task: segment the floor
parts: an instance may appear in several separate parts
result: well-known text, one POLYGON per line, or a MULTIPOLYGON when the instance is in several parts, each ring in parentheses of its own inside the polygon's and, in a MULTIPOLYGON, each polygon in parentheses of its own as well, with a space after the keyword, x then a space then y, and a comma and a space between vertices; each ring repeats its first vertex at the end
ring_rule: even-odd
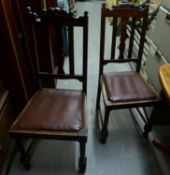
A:
MULTIPOLYGON (((96 96, 98 67, 99 51, 99 37, 101 1, 88 1, 84 2, 78 2, 77 5, 78 14, 81 15, 86 9, 89 13, 89 58, 88 95, 88 126, 89 130, 88 134, 87 151, 87 159, 88 157, 86 175, 124 175, 122 174, 131 175, 170 175, 170 156, 164 154, 154 147, 151 142, 153 138, 159 138, 166 143, 168 143, 170 136, 166 132, 169 127, 155 126, 152 133, 150 134, 148 139, 143 138, 141 132, 138 128, 142 127, 142 122, 138 120, 139 126, 137 127, 134 120, 131 116, 128 110, 118 110, 112 114, 109 127, 110 132, 107 143, 104 145, 100 144, 96 135, 94 119, 95 100, 96 96)), ((32 168, 28 171, 24 170, 19 161, 18 151, 14 156, 9 170, 8 175, 35 175, 39 174, 44 175, 52 175, 56 174, 61 175, 74 175, 78 174, 77 160, 78 158, 79 145, 76 143, 54 141, 44 140, 39 141, 35 150, 32 155, 32 168)))

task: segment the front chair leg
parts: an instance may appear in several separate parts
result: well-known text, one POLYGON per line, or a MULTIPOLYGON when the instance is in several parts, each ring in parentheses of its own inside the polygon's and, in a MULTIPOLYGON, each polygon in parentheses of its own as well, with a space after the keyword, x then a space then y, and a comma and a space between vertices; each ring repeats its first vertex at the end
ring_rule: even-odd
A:
POLYGON ((152 125, 148 123, 149 124, 145 124, 144 129, 143 136, 147 138, 149 133, 149 131, 150 133, 152 129, 152 125))
POLYGON ((107 108, 105 109, 104 122, 101 130, 100 141, 103 145, 104 144, 106 143, 106 140, 108 136, 108 128, 109 114, 109 110, 107 108))
POLYGON ((30 156, 26 150, 25 151, 24 145, 21 139, 15 138, 16 143, 21 155, 20 160, 20 161, 22 164, 24 168, 24 169, 29 170, 31 166, 30 161, 30 156))
POLYGON ((100 110, 99 109, 100 103, 101 89, 101 86, 100 81, 99 79, 98 86, 97 96, 96 103, 96 111, 100 110))
POLYGON ((98 85, 97 96, 96 101, 96 105, 95 116, 95 120, 96 134, 97 136, 100 135, 100 122, 99 124, 100 120, 99 117, 100 119, 99 115, 100 117, 100 103, 101 89, 101 85, 99 80, 98 85))
POLYGON ((86 142, 82 141, 84 142, 80 141, 80 151, 79 166, 79 173, 85 173, 86 169, 86 165, 87 159, 85 156, 86 148, 86 142))

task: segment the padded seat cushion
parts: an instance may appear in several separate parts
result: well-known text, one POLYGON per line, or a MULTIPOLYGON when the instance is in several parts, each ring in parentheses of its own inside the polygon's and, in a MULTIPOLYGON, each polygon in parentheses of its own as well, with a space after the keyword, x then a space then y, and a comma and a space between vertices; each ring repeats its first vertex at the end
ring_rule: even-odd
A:
POLYGON ((84 127, 85 123, 85 113, 84 109, 85 101, 85 94, 79 91, 60 90, 52 89, 44 89, 37 92, 25 108, 19 117, 19 119, 17 123, 17 127, 21 129, 28 129, 43 130, 68 131, 77 131, 84 127))
POLYGON ((157 96, 154 92, 147 84, 139 74, 135 72, 120 72, 118 73, 109 73, 103 74, 102 79, 104 83, 106 88, 106 92, 109 100, 113 102, 119 102, 135 100, 142 100, 153 99, 157 97, 157 96))

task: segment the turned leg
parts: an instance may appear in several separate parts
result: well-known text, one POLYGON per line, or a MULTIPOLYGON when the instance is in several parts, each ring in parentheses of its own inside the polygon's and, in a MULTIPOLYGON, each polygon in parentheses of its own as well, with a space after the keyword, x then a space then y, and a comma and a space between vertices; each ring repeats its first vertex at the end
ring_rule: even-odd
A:
POLYGON ((152 126, 149 122, 148 124, 145 124, 144 129, 143 135, 144 137, 148 137, 149 132, 152 130, 152 126))
POLYGON ((146 137, 148 136, 148 134, 152 129, 152 125, 155 118, 156 113, 158 108, 158 105, 155 105, 152 110, 150 119, 149 120, 147 124, 145 124, 144 129, 143 136, 146 137))
POLYGON ((96 105, 95 118, 96 132, 97 137, 99 134, 100 136, 100 118, 99 120, 100 116, 99 117, 100 113, 100 104, 101 90, 101 85, 99 80, 98 85, 97 96, 96 101, 96 105))
POLYGON ((106 108, 105 110, 104 121, 101 132, 100 141, 103 145, 104 144, 106 143, 106 140, 108 136, 108 127, 109 115, 110 111, 106 108))
POLYGON ((29 170, 31 166, 30 161, 30 156, 26 150, 25 151, 24 145, 21 139, 17 138, 15 138, 16 143, 21 155, 20 160, 24 167, 24 169, 28 170, 28 168, 29 170))
POLYGON ((100 110, 99 109, 100 103, 101 89, 101 85, 99 80, 98 85, 97 97, 96 102, 96 111, 100 110))
POLYGON ((86 169, 86 165, 87 159, 85 156, 86 148, 86 143, 87 142, 83 141, 84 142, 80 141, 80 151, 79 166, 79 173, 85 173, 86 169))
POLYGON ((100 113, 99 115, 100 111, 100 102, 101 90, 101 86, 99 81, 98 86, 97 97, 96 101, 96 105, 95 118, 95 123, 97 127, 97 132, 98 130, 99 129, 100 131, 99 127, 100 129, 99 122, 99 117, 100 113))

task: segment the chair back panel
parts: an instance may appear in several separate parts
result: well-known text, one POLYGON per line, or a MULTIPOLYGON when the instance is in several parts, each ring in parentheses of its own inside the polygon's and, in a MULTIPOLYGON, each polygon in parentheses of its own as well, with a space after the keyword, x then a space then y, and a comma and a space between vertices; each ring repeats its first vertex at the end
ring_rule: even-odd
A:
POLYGON ((43 11, 39 14, 33 13, 30 9, 29 15, 31 20, 33 41, 35 50, 37 69, 39 79, 40 78, 69 79, 74 79, 78 80, 82 82, 82 88, 86 93, 87 87, 87 55, 88 43, 87 39, 88 35, 88 15, 85 11, 84 16, 77 18, 73 17, 73 15, 57 9, 50 9, 52 10, 43 11), (44 57, 48 58, 50 64, 54 65, 57 64, 57 70, 53 70, 52 72, 47 71, 46 73, 43 69, 43 73, 39 68, 40 67, 39 60, 44 58, 44 57), (63 48, 64 46, 64 39, 63 32, 66 32, 66 36, 68 40, 67 44, 68 48, 68 70, 64 71, 63 67, 64 65, 64 52, 63 48), (75 54, 78 50, 75 45, 75 39, 82 42, 82 48, 81 53, 82 57, 79 55, 81 63, 77 64, 77 58, 75 58, 75 54), (80 35, 77 36, 80 38, 76 38, 76 28, 80 28, 82 31, 80 35), (80 68, 82 64, 81 74, 75 71, 76 64, 80 68), (45 41, 39 46, 39 39, 41 38, 40 42, 45 41), (43 34, 39 32, 43 27, 43 34), (44 54, 44 49, 47 54, 44 54))
MULTIPOLYGON (((144 45, 146 30, 147 30, 148 12, 148 6, 140 7, 129 4, 117 6, 113 6, 112 10, 106 8, 104 3, 102 6, 101 19, 101 30, 100 51, 100 56, 101 66, 102 66, 108 63, 115 62, 119 63, 126 62, 133 62, 137 63, 137 67, 136 70, 139 71, 141 62, 144 45), (110 25, 111 41, 108 42, 107 39, 106 30, 106 26, 109 25, 107 21, 109 17, 113 18, 112 25, 110 25), (110 43, 111 47, 110 45, 111 50, 109 58, 105 58, 106 47, 108 47, 108 43, 110 43), (135 45, 136 35, 137 37, 138 35, 138 45, 135 45), (118 50, 118 54, 114 54, 117 52, 118 50)), ((102 68, 101 71, 103 71, 102 68)))
POLYGON ((48 31, 48 30, 47 26, 41 23, 35 23, 33 27, 32 25, 33 42, 35 50, 37 65, 39 66, 37 67, 39 71, 43 71, 52 73, 53 71, 53 69, 48 69, 48 67, 53 67, 53 63, 51 58, 50 49, 50 45, 46 43, 49 43, 49 36, 47 35, 48 31), (47 62, 46 63, 45 59, 43 58, 49 59, 47 60, 51 60, 47 62), (41 61, 38 60, 42 59, 41 60, 41 61), (46 65, 49 64, 49 66, 46 65), (45 61, 45 63, 43 62, 45 61), (42 32, 39 32, 40 31, 42 32))

